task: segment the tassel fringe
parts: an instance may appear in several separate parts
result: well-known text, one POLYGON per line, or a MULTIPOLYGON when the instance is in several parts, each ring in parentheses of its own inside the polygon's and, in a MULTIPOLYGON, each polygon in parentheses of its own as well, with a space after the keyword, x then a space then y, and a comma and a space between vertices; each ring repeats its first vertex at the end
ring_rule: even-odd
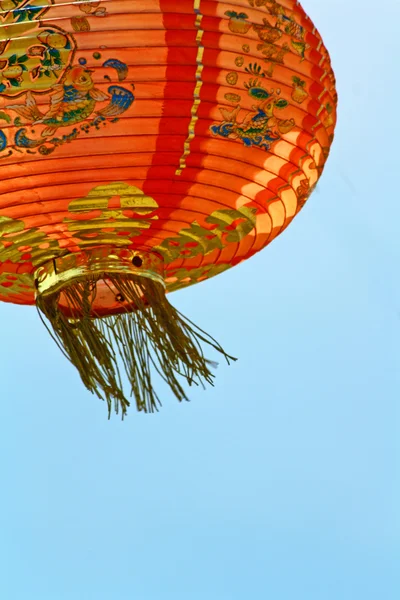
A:
POLYGON ((156 411, 162 404, 152 384, 152 373, 157 372, 168 385, 175 396, 180 402, 188 399, 179 379, 186 379, 189 385, 200 385, 204 388, 206 383, 212 385, 214 376, 210 369, 218 364, 204 358, 201 343, 206 344, 224 356, 228 363, 236 359, 226 354, 218 342, 177 311, 168 301, 162 285, 148 278, 131 275, 121 275, 114 273, 104 273, 71 283, 62 290, 63 303, 67 302, 68 310, 66 315, 59 306, 60 292, 37 296, 37 307, 40 315, 51 335, 63 353, 77 369, 86 388, 103 400, 107 402, 109 419, 113 405, 116 413, 121 412, 123 419, 130 404, 124 393, 118 357, 122 365, 138 410, 148 413, 156 411), (99 318, 94 314, 92 306, 96 293, 96 287, 99 280, 103 281, 134 310, 117 315, 99 318), (51 324, 50 330, 43 317, 51 324))

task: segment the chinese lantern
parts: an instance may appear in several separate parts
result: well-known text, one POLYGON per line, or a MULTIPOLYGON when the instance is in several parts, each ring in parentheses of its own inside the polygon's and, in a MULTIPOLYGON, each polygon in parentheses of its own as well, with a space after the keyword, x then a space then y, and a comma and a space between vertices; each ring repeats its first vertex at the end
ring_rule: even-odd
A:
POLYGON ((151 381, 152 372, 159 372, 179 400, 187 398, 182 377, 189 383, 212 382, 212 363, 205 358, 201 345, 211 346, 229 359, 219 344, 172 308, 165 294, 219 274, 255 254, 282 232, 303 206, 321 175, 333 138, 336 115, 335 81, 327 52, 317 31, 296 0, 238 0, 226 3, 214 0, 78 0, 0 0, 0 300, 36 306, 60 348, 77 368, 85 386, 124 414, 129 404, 122 387, 118 363, 124 367, 138 410, 153 411, 160 403, 151 381))

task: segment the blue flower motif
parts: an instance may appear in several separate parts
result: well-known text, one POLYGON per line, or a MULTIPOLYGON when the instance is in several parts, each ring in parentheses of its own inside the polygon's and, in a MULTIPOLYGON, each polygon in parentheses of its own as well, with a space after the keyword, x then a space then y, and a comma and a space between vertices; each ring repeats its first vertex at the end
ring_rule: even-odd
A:
POLYGON ((3 131, 0 130, 0 151, 3 151, 7 146, 7 140, 6 136, 3 131))

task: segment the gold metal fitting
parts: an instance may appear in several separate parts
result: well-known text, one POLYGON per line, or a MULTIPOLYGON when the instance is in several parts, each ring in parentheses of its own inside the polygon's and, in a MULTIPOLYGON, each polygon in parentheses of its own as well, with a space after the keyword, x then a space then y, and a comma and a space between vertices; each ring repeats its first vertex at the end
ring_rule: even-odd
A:
POLYGON ((48 295, 62 290, 65 286, 88 277, 110 273, 124 275, 133 275, 148 278, 159 283, 165 288, 164 275, 164 266, 162 258, 156 254, 122 248, 100 247, 76 253, 72 253, 55 259, 41 266, 35 271, 34 276, 36 291, 36 295, 48 295))

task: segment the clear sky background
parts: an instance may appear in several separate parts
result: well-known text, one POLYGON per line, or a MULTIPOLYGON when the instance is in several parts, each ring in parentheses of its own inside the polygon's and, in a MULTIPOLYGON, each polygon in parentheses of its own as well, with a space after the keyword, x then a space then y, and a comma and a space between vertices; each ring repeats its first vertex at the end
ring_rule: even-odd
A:
POLYGON ((303 4, 324 37, 336 71, 340 100, 338 129, 332 153, 318 189, 290 228, 264 252, 222 276, 174 295, 173 303, 212 333, 240 360, 233 367, 220 366, 215 389, 192 391, 192 403, 181 405, 168 398, 160 414, 147 416, 131 410, 128 419, 107 421, 106 406, 85 391, 72 367, 61 357, 32 309, 1 305, 1 392, 0 599, 11 600, 397 600, 400 596, 400 413, 399 157, 399 0, 388 0, 382 5, 371 0, 303 0, 303 4))

